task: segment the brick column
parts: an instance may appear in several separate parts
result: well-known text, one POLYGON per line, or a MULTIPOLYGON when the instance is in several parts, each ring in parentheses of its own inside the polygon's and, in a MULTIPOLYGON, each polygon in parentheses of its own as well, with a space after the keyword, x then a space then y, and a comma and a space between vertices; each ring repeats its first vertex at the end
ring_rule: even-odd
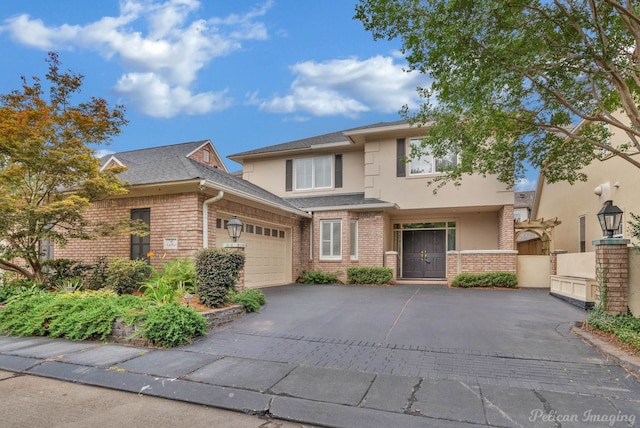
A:
MULTIPOLYGON (((235 285, 235 291, 239 293, 245 290, 245 281, 244 268, 239 271, 237 283, 235 285)), ((246 243, 226 243, 222 246, 227 249, 244 253, 246 247, 246 243)))
POLYGON ((385 258, 384 262, 384 266, 392 269, 392 283, 396 282, 397 277, 398 255, 398 251, 386 251, 384 254, 385 258))
POLYGON ((593 244, 596 248, 596 277, 598 281, 598 287, 596 291, 596 298, 597 304, 602 304, 605 312, 611 314, 626 314, 628 309, 628 246, 629 240, 610 238, 604 238, 600 240, 593 241, 593 244), (606 292, 606 296, 601 295, 606 292))
POLYGON ((550 275, 557 275, 557 260, 558 254, 565 254, 568 252, 565 250, 553 250, 550 255, 550 275))
POLYGON ((513 211, 513 205, 504 205, 498 213, 498 249, 503 250, 512 250, 516 248, 515 239, 515 233, 513 211))

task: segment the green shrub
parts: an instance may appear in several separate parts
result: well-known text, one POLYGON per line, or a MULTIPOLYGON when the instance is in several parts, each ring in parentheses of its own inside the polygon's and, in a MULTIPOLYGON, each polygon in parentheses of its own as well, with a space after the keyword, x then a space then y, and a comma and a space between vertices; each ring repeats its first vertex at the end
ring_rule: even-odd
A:
POLYGON ((190 343, 194 337, 201 335, 206 333, 206 322, 203 316, 199 314, 193 309, 174 303, 151 307, 147 312, 143 327, 145 337, 154 343, 159 344, 165 347, 171 347, 180 346, 186 343, 190 343))
POLYGON ((152 268, 143 260, 131 260, 123 258, 111 258, 106 271, 106 281, 107 285, 119 294, 130 294, 138 290, 142 283, 150 277, 152 273, 152 268))
POLYGON ((43 271, 46 272, 46 277, 51 287, 58 288, 62 287, 63 282, 70 280, 79 280, 84 281, 85 276, 91 271, 92 266, 76 261, 68 259, 52 259, 43 261, 43 271))
POLYGON ((45 290, 45 285, 40 282, 36 282, 24 279, 16 279, 14 280, 8 281, 0 285, 0 304, 4 304, 11 300, 15 296, 26 294, 30 295, 39 290, 45 290))
POLYGON ((211 307, 220 307, 224 305, 229 291, 236 284, 240 270, 244 267, 245 259, 244 253, 233 251, 233 252, 217 249, 204 249, 197 254, 195 263, 196 275, 196 291, 202 303, 211 307))
POLYGON ((260 307, 266 303, 266 299, 263 292, 257 289, 247 289, 240 293, 232 293, 231 301, 234 303, 239 304, 244 306, 247 312, 260 312, 260 307))
POLYGON ((49 322, 46 329, 51 337, 62 337, 72 340, 81 340, 94 339, 105 340, 111 334, 113 322, 120 312, 116 300, 116 295, 112 291, 111 295, 102 296, 94 294, 61 295, 51 304, 49 322))
POLYGON ((380 285, 389 283, 393 277, 393 272, 391 268, 377 267, 359 267, 355 268, 347 268, 347 283, 354 284, 376 284, 380 285))
POLYGON ((591 327, 608 333, 612 333, 624 343, 633 346, 635 350, 640 351, 640 318, 636 318, 629 314, 621 315, 605 314, 601 308, 597 308, 590 311, 587 319, 586 324, 591 327))
POLYGON ((91 270, 86 274, 85 279, 84 288, 91 290, 97 290, 102 288, 107 285, 107 277, 108 261, 106 256, 101 256, 96 259, 95 263, 91 266, 91 270))
POLYGON ((176 287, 168 282, 163 276, 157 276, 146 281, 141 285, 140 290, 144 295, 145 298, 158 304, 170 303, 176 301, 185 294, 184 289, 176 287))
POLYGON ((52 305, 56 298, 55 294, 50 292, 42 291, 35 292, 31 291, 26 291, 21 294, 13 296, 8 302, 5 308, 0 311, 0 331, 11 335, 24 336, 44 336, 48 332, 46 327, 50 318, 52 305))
POLYGON ((298 278, 298 282, 306 284, 338 284, 342 282, 338 278, 338 273, 326 273, 319 270, 314 270, 312 271, 303 271, 298 278))
POLYGON ((195 263, 193 260, 185 258, 177 258, 164 264, 162 270, 162 277, 166 282, 175 288, 183 288, 186 292, 195 293, 196 275, 195 263))
POLYGON ((466 273, 458 274, 452 281, 453 286, 466 288, 471 287, 507 287, 511 288, 517 286, 517 275, 509 272, 491 272, 487 273, 466 273))

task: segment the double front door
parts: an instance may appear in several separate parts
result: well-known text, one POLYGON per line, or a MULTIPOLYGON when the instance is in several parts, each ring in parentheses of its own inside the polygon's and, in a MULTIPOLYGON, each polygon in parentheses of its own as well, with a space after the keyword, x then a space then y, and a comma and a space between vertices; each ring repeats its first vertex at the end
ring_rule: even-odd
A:
POLYGON ((446 230, 404 230, 402 236, 402 278, 446 278, 446 230))

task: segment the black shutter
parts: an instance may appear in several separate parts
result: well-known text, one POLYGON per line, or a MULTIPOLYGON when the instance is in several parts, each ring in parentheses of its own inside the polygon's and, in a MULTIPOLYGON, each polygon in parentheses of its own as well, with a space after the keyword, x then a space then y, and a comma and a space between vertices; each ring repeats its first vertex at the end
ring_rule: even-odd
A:
POLYGON ((406 177, 406 164, 405 160, 406 156, 406 143, 404 138, 400 139, 397 139, 397 177, 406 177))
POLYGON ((341 188, 342 186, 342 154, 336 154, 335 157, 335 181, 334 179, 335 188, 341 188))
POLYGON ((292 191, 293 171, 293 162, 291 159, 287 160, 286 161, 285 182, 286 180, 285 189, 287 191, 292 191))

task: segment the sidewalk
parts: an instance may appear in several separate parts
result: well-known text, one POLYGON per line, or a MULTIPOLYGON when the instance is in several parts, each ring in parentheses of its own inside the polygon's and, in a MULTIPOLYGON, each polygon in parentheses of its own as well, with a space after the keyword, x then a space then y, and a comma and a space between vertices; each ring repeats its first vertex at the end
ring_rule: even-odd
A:
MULTIPOLYGON (((618 366, 599 361, 592 367, 583 363, 577 365, 561 362, 558 366, 558 377, 563 370, 583 374, 583 378, 561 379, 557 383, 535 384, 534 378, 548 376, 548 370, 556 367, 554 361, 543 361, 537 373, 531 373, 529 382, 518 378, 523 362, 517 358, 503 358, 492 361, 505 373, 511 370, 513 378, 460 375, 457 366, 492 356, 468 355, 466 361, 451 359, 452 354, 416 349, 399 350, 450 363, 449 371, 440 369, 429 376, 408 376, 314 366, 224 355, 216 355, 198 350, 197 346, 169 350, 142 348, 91 342, 80 342, 43 338, 21 338, 0 336, 0 370, 45 377, 86 385, 97 386, 152 397, 158 397, 306 424, 336 427, 465 427, 489 426, 508 427, 553 426, 549 418, 562 419, 562 427, 579 426, 638 426, 640 415, 640 388, 636 380, 618 366), (587 377, 598 375, 598 366, 610 374, 610 380, 602 377, 595 382, 587 377)), ((351 351, 367 349, 365 345, 349 344, 351 351)), ((482 367, 477 364, 466 371, 479 371, 482 367)), ((314 345, 322 348, 322 341, 314 345)), ((207 341, 215 346, 216 340, 207 341)))

